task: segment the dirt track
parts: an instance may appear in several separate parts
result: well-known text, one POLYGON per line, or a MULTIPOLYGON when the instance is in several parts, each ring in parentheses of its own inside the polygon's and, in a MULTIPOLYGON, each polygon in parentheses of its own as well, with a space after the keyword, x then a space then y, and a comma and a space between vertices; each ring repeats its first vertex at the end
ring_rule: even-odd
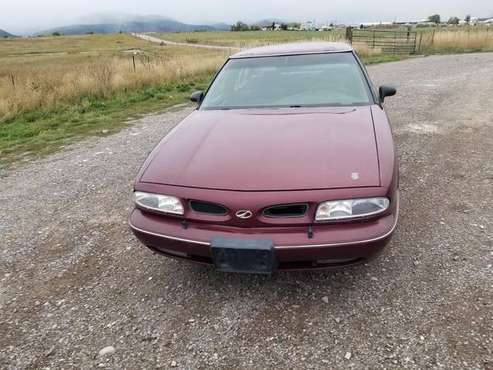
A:
POLYGON ((366 265, 335 272, 317 273, 284 273, 271 277, 229 275, 159 257, 140 246, 129 231, 126 221, 130 208, 131 184, 141 162, 155 143, 189 112, 189 108, 146 117, 120 133, 83 142, 48 158, 23 165, 0 178, 0 368, 69 368, 74 367, 141 368, 168 367, 189 368, 445 368, 492 369, 493 361, 493 54, 430 57, 374 66, 369 71, 376 83, 395 83, 400 95, 388 100, 387 109, 393 123, 401 164, 401 219, 393 241, 380 258, 366 265), (116 352, 101 356, 97 353, 104 347, 113 346, 116 352))
POLYGON ((225 46, 216 45, 202 44, 195 43, 179 42, 172 41, 159 38, 145 34, 133 33, 130 35, 153 43, 157 43, 162 45, 166 45, 183 46, 200 48, 211 49, 224 50, 232 52, 240 50, 240 48, 225 46))

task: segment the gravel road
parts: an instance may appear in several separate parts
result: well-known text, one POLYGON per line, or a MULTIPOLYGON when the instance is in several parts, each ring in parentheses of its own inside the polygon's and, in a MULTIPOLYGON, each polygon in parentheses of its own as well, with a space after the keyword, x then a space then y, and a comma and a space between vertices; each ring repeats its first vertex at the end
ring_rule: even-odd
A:
POLYGON ((435 56, 373 66, 368 69, 375 83, 393 83, 399 87, 398 96, 388 99, 387 108, 392 121, 400 159, 401 177, 401 219, 393 241, 380 257, 369 264, 333 272, 281 273, 272 277, 231 275, 153 255, 136 241, 126 224, 131 205, 131 185, 142 161, 158 140, 191 111, 190 106, 143 118, 117 134, 88 139, 47 158, 22 165, 3 174, 0 181, 0 368, 174 368, 402 368, 493 369, 493 53, 450 56, 435 56))
POLYGON ((131 33, 132 36, 154 43, 157 43, 161 45, 167 45, 182 46, 209 49, 224 50, 232 53, 233 52, 240 50, 240 48, 234 47, 216 45, 202 44, 195 43, 179 42, 172 41, 159 38, 145 34, 135 33, 131 33))

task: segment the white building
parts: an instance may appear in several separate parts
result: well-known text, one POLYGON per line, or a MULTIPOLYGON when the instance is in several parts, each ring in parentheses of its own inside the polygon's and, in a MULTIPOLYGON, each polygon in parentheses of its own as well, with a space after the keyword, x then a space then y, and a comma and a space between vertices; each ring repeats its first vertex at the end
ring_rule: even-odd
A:
POLYGON ((303 30, 308 31, 312 31, 316 29, 316 26, 314 21, 309 20, 301 24, 301 25, 300 29, 303 30))

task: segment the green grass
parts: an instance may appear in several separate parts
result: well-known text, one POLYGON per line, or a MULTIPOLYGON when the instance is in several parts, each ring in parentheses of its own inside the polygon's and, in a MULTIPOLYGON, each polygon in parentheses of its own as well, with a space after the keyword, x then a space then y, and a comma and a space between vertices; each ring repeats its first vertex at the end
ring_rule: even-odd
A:
POLYGON ((407 55, 392 55, 383 54, 379 55, 369 56, 364 56, 361 58, 365 65, 377 64, 380 63, 393 62, 409 58, 411 56, 407 55))
POLYGON ((160 111, 177 104, 186 102, 193 91, 206 88, 211 75, 202 75, 186 81, 180 81, 158 86, 153 86, 131 91, 123 91, 109 98, 87 96, 81 97, 79 103, 61 106, 56 109, 39 109, 25 112, 0 124, 0 168, 7 167, 21 158, 28 159, 45 155, 52 153, 64 146, 88 136, 111 134, 126 126, 130 118, 136 118, 142 114, 156 111, 160 111))

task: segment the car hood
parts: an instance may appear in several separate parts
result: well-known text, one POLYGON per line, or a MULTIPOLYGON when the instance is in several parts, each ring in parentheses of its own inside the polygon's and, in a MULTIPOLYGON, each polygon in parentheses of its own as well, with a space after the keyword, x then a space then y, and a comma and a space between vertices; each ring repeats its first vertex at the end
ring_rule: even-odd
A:
POLYGON ((161 184, 201 188, 246 191, 278 191, 378 186, 380 182, 377 149, 370 106, 356 107, 226 110, 197 110, 190 115, 157 145, 144 167, 139 181, 161 184))

